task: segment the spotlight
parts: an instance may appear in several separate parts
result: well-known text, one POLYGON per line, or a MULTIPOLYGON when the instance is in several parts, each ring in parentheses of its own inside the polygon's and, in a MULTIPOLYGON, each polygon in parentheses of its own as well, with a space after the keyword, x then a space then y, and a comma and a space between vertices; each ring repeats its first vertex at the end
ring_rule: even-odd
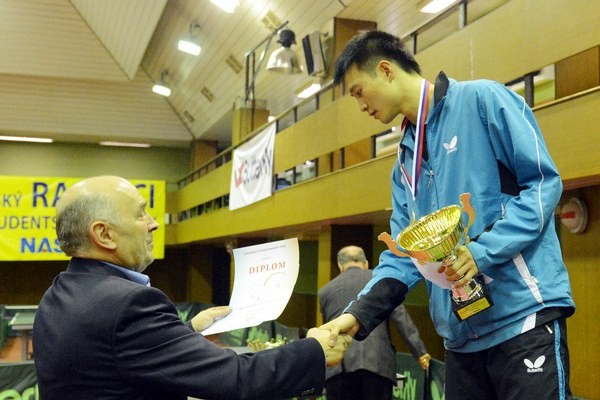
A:
POLYGON ((274 51, 271 55, 267 64, 267 69, 271 71, 289 74, 296 74, 302 72, 300 64, 294 51, 290 50, 291 45, 296 43, 295 38, 295 34, 292 30, 284 29, 279 32, 279 37, 278 41, 282 46, 281 48, 274 51))

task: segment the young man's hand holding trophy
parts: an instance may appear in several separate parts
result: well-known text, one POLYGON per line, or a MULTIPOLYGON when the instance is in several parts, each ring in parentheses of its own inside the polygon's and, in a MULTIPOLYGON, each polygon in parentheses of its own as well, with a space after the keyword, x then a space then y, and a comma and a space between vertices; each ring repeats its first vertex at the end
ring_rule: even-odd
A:
MULTIPOLYGON (((412 223, 398 235, 397 244, 406 251, 426 278, 437 272, 438 273, 451 266, 457 259, 456 251, 460 245, 469 243, 468 231, 475 217, 474 211, 470 204, 470 193, 463 193, 460 198, 462 208, 457 205, 448 206, 425 216, 412 223), (424 271, 425 263, 440 263, 437 271, 424 271), (463 211, 469 215, 467 226, 463 227, 461 216, 463 211)), ((463 285, 452 284, 450 289, 453 311, 459 320, 464 320, 492 306, 493 302, 482 275, 477 275, 463 285)), ((391 243, 386 241, 391 250, 396 254, 402 256, 406 255, 397 250, 390 247, 391 243)), ((428 264, 426 268, 434 268, 428 264)))

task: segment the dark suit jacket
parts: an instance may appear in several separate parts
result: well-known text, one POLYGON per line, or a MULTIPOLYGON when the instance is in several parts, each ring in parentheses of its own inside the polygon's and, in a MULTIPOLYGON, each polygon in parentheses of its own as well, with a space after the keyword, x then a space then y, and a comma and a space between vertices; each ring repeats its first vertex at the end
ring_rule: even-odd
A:
POLYGON ((65 272, 59 274, 41 300, 34 323, 33 342, 40 397, 44 400, 103 400, 107 399, 148 400, 152 399, 171 400, 185 399, 189 396, 205 399, 269 399, 286 398, 321 390, 324 384, 325 360, 321 347, 315 339, 302 339, 281 347, 252 354, 237 355, 233 350, 218 347, 181 321, 172 302, 158 289, 141 285, 128 280, 122 272, 102 262, 73 258, 65 272))
MULTIPOLYGON (((387 323, 382 323, 370 333, 368 337, 362 341, 354 340, 345 354, 341 365, 327 368, 327 379, 344 372, 350 372, 362 369, 376 373, 395 382, 396 378, 396 372, 395 351, 391 342, 387 323)), ((350 267, 319 290, 318 294, 323 320, 327 322, 342 314, 351 301, 355 300, 358 294, 372 277, 372 270, 364 270, 357 267, 350 267)), ((389 319, 393 322, 409 348, 412 354, 417 358, 427 352, 424 344, 420 338, 416 326, 402 304, 394 310, 389 319)))

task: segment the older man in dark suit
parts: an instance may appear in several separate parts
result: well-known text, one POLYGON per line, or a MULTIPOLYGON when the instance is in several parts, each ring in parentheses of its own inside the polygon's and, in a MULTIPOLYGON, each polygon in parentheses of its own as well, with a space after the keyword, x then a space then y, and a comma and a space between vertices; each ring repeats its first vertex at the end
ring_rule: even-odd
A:
MULTIPOLYGON (((395 351, 391 343, 387 321, 378 326, 364 341, 355 341, 346 354, 341 364, 327 369, 326 391, 328 400, 384 400, 392 398, 392 388, 396 378, 395 351)), ((356 246, 346 246, 337 253, 337 263, 341 273, 318 292, 323 322, 329 321, 339 316, 348 305, 358 294, 373 276, 363 249, 356 246)), ((428 368, 430 357, 420 337, 417 328, 402 304, 393 311, 390 318, 405 341, 411 352, 423 368, 428 368)))
POLYGON ((66 271, 58 275, 40 303, 34 324, 33 342, 40 397, 45 400, 121 399, 136 400, 182 400, 190 396, 205 399, 277 399, 320 391, 324 381, 326 364, 339 362, 347 345, 346 341, 339 341, 332 350, 328 346, 329 332, 312 328, 308 333, 309 337, 274 349, 252 354, 237 355, 234 351, 218 347, 198 332, 209 326, 218 317, 231 311, 227 308, 215 308, 199 314, 187 325, 179 319, 175 306, 160 290, 149 286, 148 277, 141 272, 154 260, 152 233, 159 225, 146 211, 146 201, 131 183, 119 177, 103 176, 83 180, 67 190, 57 205, 56 227, 59 241, 64 252, 72 258, 66 271))

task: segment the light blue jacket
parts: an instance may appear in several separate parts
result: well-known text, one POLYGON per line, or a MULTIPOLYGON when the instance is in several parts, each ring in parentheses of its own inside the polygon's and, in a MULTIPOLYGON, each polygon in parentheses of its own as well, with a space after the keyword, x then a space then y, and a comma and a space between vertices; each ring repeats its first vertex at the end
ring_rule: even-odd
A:
MULTIPOLYGON (((470 193, 475 217, 468 234, 473 240, 468 246, 480 271, 487 277, 494 306, 460 322, 452 311, 449 291, 427 281, 430 298, 430 313, 438 334, 443 337, 446 349, 459 352, 472 352, 490 348, 531 328, 537 312, 549 307, 566 307, 564 315, 570 315, 574 309, 568 274, 562 259, 559 242, 555 230, 554 212, 562 192, 561 179, 547 149, 531 110, 522 98, 498 83, 484 80, 461 82, 451 81, 446 94, 428 115, 426 131, 428 159, 423 161, 415 201, 400 170, 401 163, 411 172, 414 143, 414 125, 408 124, 401 142, 399 156, 392 173, 392 201, 391 234, 394 239, 410 222, 410 216, 413 212, 417 219, 448 205, 459 204, 461 193, 470 193), (504 166, 517 191, 510 194, 501 192, 500 166, 504 166)), ((351 313, 355 303, 369 304, 360 298, 372 292, 382 292, 382 284, 375 290, 377 283, 388 278, 399 280, 411 289, 424 278, 409 259, 398 257, 388 250, 382 253, 373 278, 361 293, 358 301, 351 304, 347 311, 351 313)), ((357 312, 359 321, 366 316, 364 309, 357 312)))

